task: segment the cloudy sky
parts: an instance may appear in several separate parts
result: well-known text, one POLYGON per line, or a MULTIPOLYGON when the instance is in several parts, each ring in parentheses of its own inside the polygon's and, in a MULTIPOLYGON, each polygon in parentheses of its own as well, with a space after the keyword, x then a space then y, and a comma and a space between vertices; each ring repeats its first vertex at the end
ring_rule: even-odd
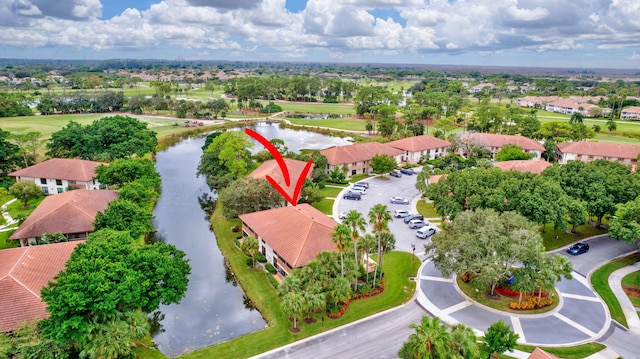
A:
POLYGON ((636 0, 128 0, 0 0, 0 58, 76 59, 101 59, 124 58, 138 59, 231 60, 383 63, 440 64, 604 68, 640 68, 640 1, 636 0))

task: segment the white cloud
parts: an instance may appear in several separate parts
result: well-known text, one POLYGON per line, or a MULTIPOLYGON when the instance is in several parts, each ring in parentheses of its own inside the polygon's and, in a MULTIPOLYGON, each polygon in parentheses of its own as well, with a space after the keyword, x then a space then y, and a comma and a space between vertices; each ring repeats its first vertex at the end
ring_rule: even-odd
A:
POLYGON ((295 13, 285 10, 285 0, 163 0, 145 9, 135 7, 135 1, 120 15, 100 21, 102 6, 100 0, 0 0, 0 46, 28 47, 69 46, 103 51, 168 47, 198 50, 195 54, 215 56, 215 50, 251 59, 257 56, 315 57, 319 54, 334 58, 365 58, 370 55, 410 57, 417 54, 440 52, 482 54, 501 53, 580 51, 587 46, 592 49, 618 48, 627 51, 627 58, 638 56, 634 52, 640 45, 640 1, 631 0, 488 0, 309 0, 305 9, 295 13), (403 21, 391 18, 375 18, 373 9, 394 9, 403 21))

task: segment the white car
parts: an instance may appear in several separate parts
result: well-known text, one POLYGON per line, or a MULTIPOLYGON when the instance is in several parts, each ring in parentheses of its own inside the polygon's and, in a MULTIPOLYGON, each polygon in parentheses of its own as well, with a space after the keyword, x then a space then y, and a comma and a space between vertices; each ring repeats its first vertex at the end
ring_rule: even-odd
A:
POLYGON ((397 218, 403 218, 413 214, 411 213, 413 212, 406 210, 400 209, 394 211, 393 216, 397 218))
POLYGON ((366 193, 366 189, 362 187, 354 187, 350 189, 350 192, 355 193, 359 193, 357 194, 364 195, 366 193))
POLYGON ((416 235, 418 238, 425 239, 437 233, 437 228, 436 228, 432 226, 428 225, 422 227, 416 231, 416 235))
POLYGON ((338 216, 338 217, 340 220, 344 220, 346 217, 348 213, 347 211, 343 211, 345 212, 340 212, 338 216))
POLYGON ((391 198, 390 201, 393 204, 409 204, 409 200, 405 198, 396 196, 395 196, 391 198))

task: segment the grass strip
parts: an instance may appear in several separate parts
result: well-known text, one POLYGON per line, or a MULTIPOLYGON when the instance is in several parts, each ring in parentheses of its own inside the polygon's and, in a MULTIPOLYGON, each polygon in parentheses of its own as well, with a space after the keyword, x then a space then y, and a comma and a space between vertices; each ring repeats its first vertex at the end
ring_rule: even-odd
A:
MULTIPOLYGON (((566 347, 539 347, 543 350, 558 357, 568 359, 578 359, 585 358, 602 350, 606 348, 606 346, 602 344, 594 342, 574 346, 566 347)), ((530 353, 537 347, 528 345, 517 344, 516 347, 518 350, 530 353)))
POLYGON ((608 281, 610 275, 616 270, 633 264, 640 261, 640 253, 636 253, 616 259, 604 265, 591 274, 591 282, 593 287, 606 304, 609 310, 611 317, 623 326, 628 328, 627 322, 621 307, 615 295, 609 286, 608 281))

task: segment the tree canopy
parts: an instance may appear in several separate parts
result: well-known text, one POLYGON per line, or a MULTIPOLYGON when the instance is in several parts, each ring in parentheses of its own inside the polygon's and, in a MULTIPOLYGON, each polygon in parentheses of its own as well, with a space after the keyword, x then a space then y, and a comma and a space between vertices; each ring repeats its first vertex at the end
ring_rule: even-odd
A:
POLYGON ((508 144, 501 148, 498 152, 495 157, 496 161, 524 160, 529 160, 533 158, 534 154, 524 152, 521 148, 516 145, 508 144))
POLYGON ((118 159, 107 165, 101 165, 96 168, 96 179, 102 184, 109 186, 115 186, 119 188, 125 184, 136 180, 145 178, 158 183, 160 182, 160 177, 156 170, 153 162, 146 158, 127 158, 125 159, 118 159))
POLYGON ((48 150, 47 155, 51 157, 68 158, 79 158, 98 161, 109 161, 121 158, 127 158, 135 155, 139 157, 149 153, 154 153, 157 144, 156 133, 147 129, 146 123, 127 116, 118 115, 99 119, 85 127, 72 120, 62 129, 53 133, 50 140, 46 146, 48 150))
POLYGON ((11 133, 0 129, 0 187, 4 187, 7 188, 11 183, 10 177, 7 175, 17 169, 21 159, 19 155, 19 147, 8 140, 11 133))
POLYGON ((374 172, 380 174, 388 173, 395 169, 397 166, 395 159, 388 155, 384 154, 379 154, 373 156, 371 160, 371 167, 374 172))
POLYGON ((78 346, 79 351, 90 345, 97 326, 106 324, 118 318, 130 318, 122 320, 129 321, 134 320, 133 312, 140 311, 149 313, 157 309, 162 304, 179 303, 187 288, 190 267, 184 253, 172 245, 161 243, 139 245, 128 233, 106 229, 92 233, 85 243, 79 244, 72 254, 64 269, 41 292, 42 300, 47 303, 47 310, 51 315, 42 322, 43 334, 59 343, 68 343, 78 346))
POLYGON ((207 183, 212 190, 219 190, 227 186, 233 181, 243 177, 251 171, 255 166, 249 148, 253 147, 253 143, 245 133, 240 131, 226 131, 212 138, 211 142, 207 148, 203 152, 198 168, 198 174, 206 176, 207 183))
POLYGON ((281 204, 284 200, 281 194, 265 179, 246 178, 242 178, 232 182, 220 191, 218 200, 223 204, 223 213, 226 218, 235 218, 240 214, 254 212, 269 209, 281 204))

